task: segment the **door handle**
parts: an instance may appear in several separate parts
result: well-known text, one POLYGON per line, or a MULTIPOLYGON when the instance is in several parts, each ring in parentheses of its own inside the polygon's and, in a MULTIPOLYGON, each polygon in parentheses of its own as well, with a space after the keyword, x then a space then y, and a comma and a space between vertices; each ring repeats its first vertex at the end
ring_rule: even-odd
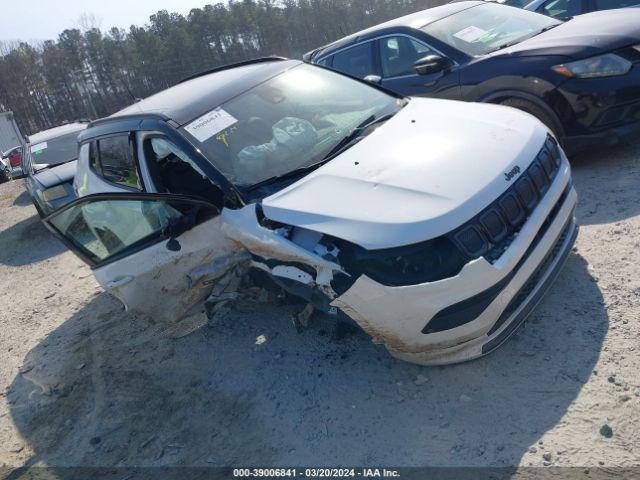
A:
POLYGON ((111 281, 106 284, 106 288, 110 288, 111 289, 120 287, 125 285, 133 280, 134 278, 135 277, 129 275, 127 276, 121 277, 115 280, 111 281))

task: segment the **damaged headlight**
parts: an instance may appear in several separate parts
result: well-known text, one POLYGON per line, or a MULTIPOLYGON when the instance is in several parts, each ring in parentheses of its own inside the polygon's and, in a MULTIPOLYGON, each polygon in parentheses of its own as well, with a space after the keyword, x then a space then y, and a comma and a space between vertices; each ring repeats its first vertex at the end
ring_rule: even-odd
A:
POLYGON ((631 62, 617 55, 610 53, 582 60, 554 66, 552 69, 556 72, 570 78, 593 78, 614 76, 623 75, 629 72, 632 66, 631 62))
MULTIPOLYGON (((447 237, 440 237, 435 239, 413 245, 381 250, 368 250, 353 244, 338 240, 334 240, 340 251, 338 257, 339 263, 347 273, 351 275, 351 283, 363 274, 384 285, 391 286, 402 286, 413 285, 440 280, 454 276, 459 273, 468 260, 453 243, 447 237)), ((344 281, 345 277, 339 276, 344 281)))

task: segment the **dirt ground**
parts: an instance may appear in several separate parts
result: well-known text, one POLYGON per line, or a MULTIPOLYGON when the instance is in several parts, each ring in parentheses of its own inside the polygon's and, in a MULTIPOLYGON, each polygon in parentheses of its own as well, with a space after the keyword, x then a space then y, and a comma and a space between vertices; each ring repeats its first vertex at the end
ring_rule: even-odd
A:
POLYGON ((581 198, 578 213, 581 229, 577 244, 555 285, 515 337, 489 357, 456 366, 427 368, 396 361, 360 332, 336 339, 330 318, 317 315, 309 329, 298 335, 288 318, 300 305, 243 302, 219 322, 182 335, 151 319, 124 314, 119 302, 99 289, 88 268, 49 234, 39 221, 19 181, 0 186, 0 326, 0 466, 189 466, 358 465, 433 466, 638 466, 640 460, 640 141, 574 159, 574 181, 581 198))

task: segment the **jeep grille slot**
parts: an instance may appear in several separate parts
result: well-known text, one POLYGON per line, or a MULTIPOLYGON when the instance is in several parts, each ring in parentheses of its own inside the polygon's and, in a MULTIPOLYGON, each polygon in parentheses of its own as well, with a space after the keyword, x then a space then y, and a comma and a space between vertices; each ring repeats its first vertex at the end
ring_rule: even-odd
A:
POLYGON ((549 135, 544 145, 532 163, 522 174, 501 196, 473 218, 452 232, 448 236, 469 259, 474 259, 482 256, 491 263, 497 261, 511 243, 516 235, 538 205, 551 186, 559 170, 562 157, 556 141, 549 135))

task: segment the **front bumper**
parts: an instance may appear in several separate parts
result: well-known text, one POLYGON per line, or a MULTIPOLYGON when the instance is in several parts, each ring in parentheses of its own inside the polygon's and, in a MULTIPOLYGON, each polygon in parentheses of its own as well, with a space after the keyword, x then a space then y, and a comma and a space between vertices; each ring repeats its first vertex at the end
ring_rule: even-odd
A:
POLYGON ((566 150, 573 152, 586 149, 593 146, 602 146, 613 145, 623 138, 640 132, 640 67, 639 52, 624 48, 618 54, 634 62, 631 70, 625 75, 604 78, 584 79, 569 79, 559 87, 559 91, 571 107, 572 119, 565 123, 565 136, 563 143, 566 150))
POLYGON ((618 144, 622 139, 631 137, 640 134, 640 121, 636 121, 628 124, 606 129, 598 132, 580 135, 568 136, 563 139, 563 148, 570 153, 574 153, 586 150, 593 147, 597 147, 612 146, 618 144))
POLYGON ((392 355, 407 361, 428 365, 454 363, 473 359, 488 353, 496 348, 510 336, 533 308, 554 279, 568 254, 577 234, 577 228, 574 217, 577 194, 571 185, 569 164, 564 157, 560 170, 546 195, 506 251, 492 264, 482 257, 468 263, 457 276, 442 280, 413 286, 391 287, 382 285, 363 275, 345 292, 331 304, 341 309, 371 335, 374 342, 384 344, 392 355), (425 327, 439 312, 478 297, 498 284, 504 285, 489 304, 476 317, 457 327, 433 333, 423 333, 425 327))

